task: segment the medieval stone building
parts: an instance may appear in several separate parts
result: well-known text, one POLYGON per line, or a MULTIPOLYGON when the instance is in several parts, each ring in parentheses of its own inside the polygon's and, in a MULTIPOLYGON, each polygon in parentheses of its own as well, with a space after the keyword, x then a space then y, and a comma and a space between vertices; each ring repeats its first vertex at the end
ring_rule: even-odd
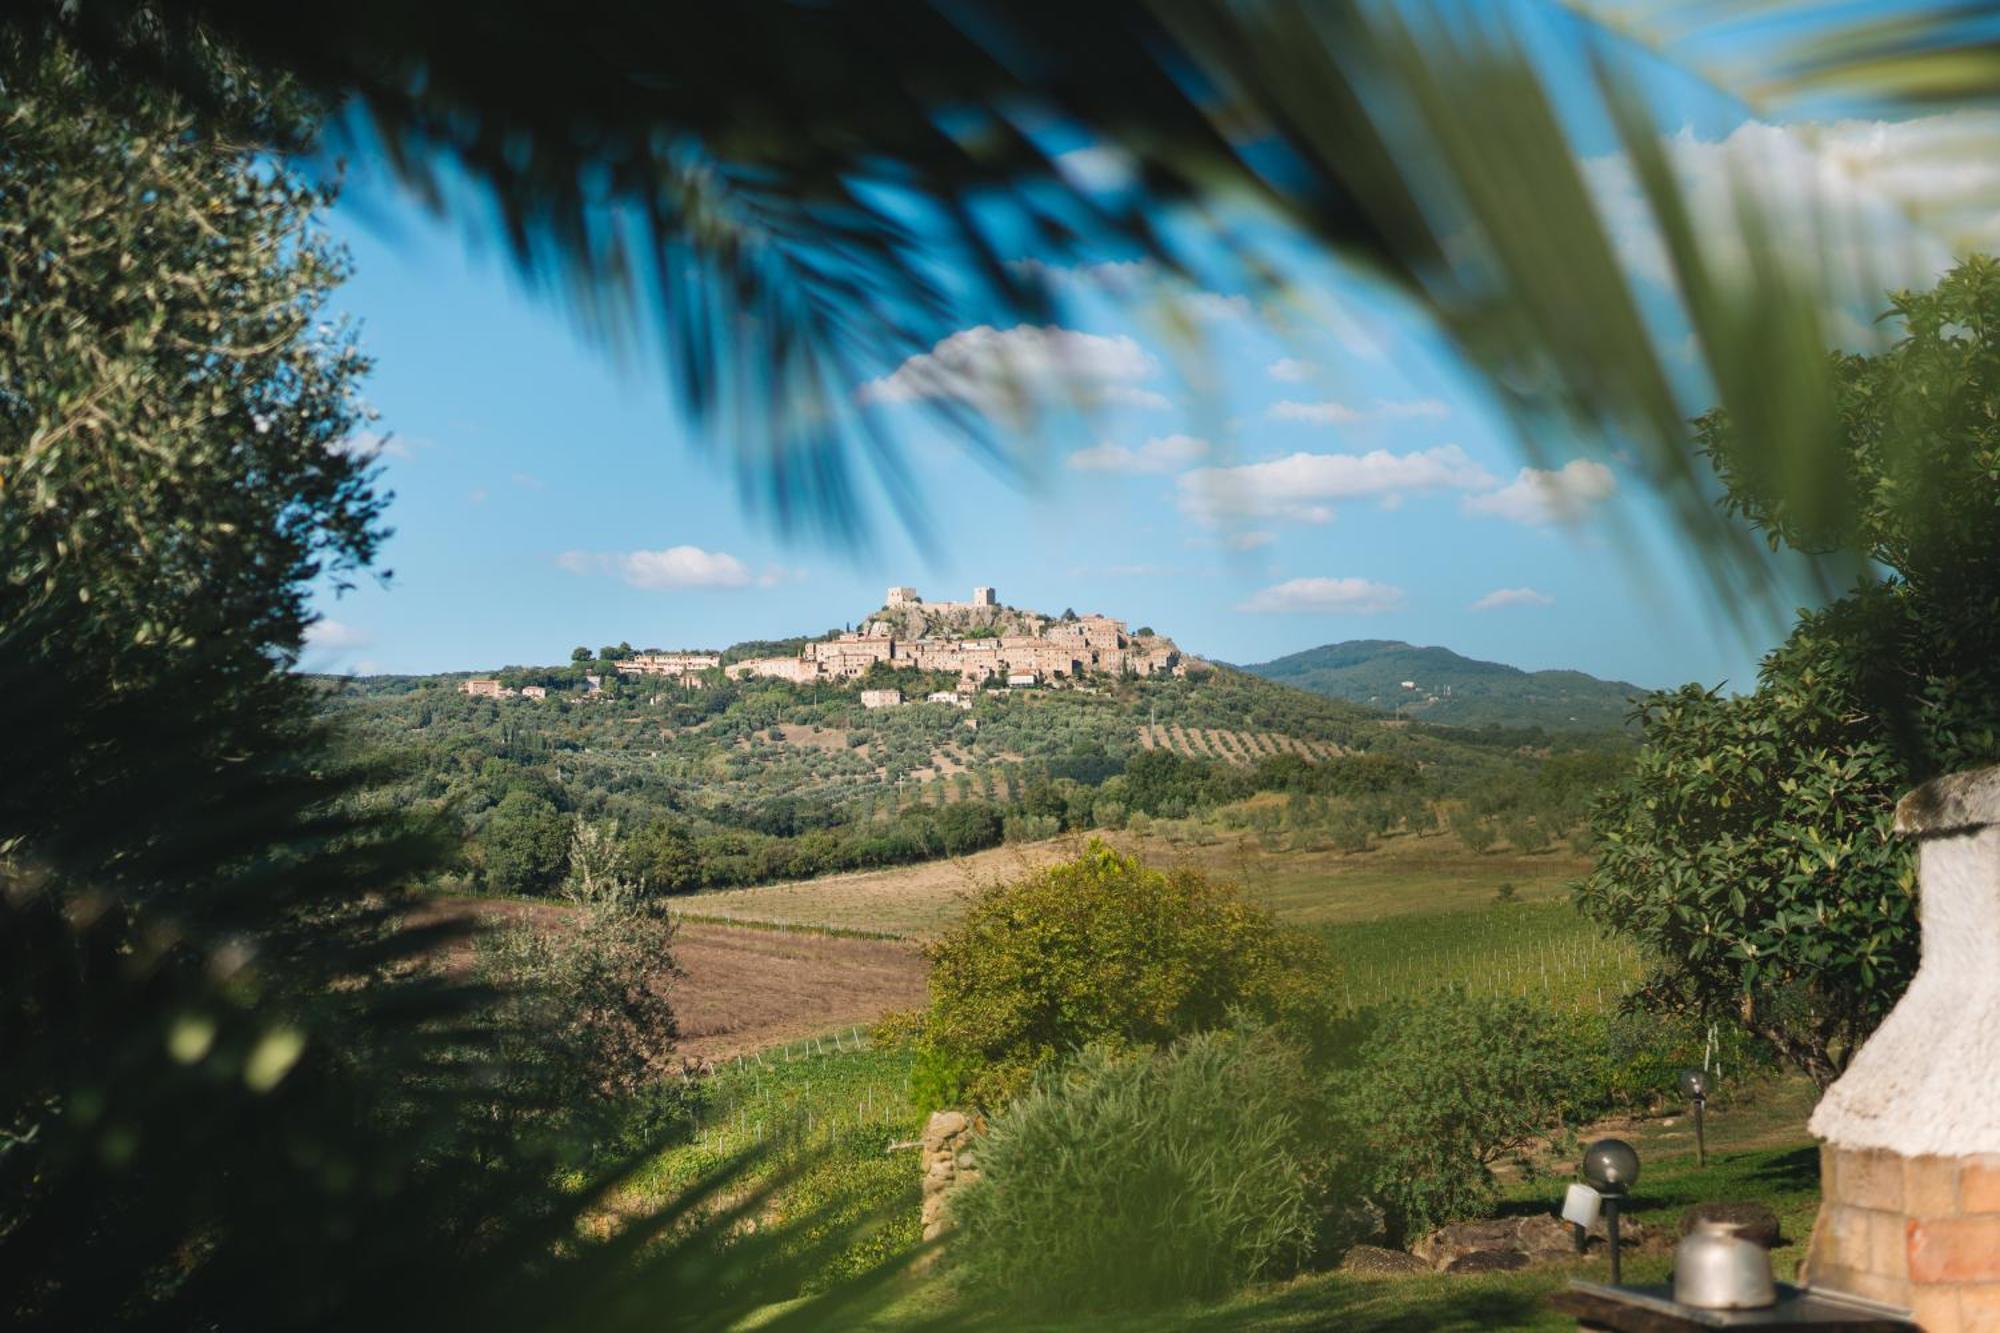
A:
POLYGON ((1026 679, 1049 684, 1073 683, 1091 675, 1184 675, 1182 657, 1171 641, 1150 635, 1134 638, 1123 621, 1097 614, 1057 620, 1029 612, 1002 612, 994 587, 977 586, 969 603, 926 603, 912 587, 889 588, 883 613, 872 617, 857 630, 806 645, 796 657, 754 659, 734 664, 728 672, 736 678, 776 678, 800 683, 853 680, 865 676, 875 664, 956 675, 962 689, 976 689, 986 681, 1026 679))

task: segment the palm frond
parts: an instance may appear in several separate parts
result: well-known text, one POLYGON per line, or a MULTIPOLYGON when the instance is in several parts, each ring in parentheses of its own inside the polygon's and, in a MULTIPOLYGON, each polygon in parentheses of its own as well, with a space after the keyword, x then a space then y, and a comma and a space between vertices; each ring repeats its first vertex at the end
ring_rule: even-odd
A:
MULTIPOLYGON (((1999 83, 1994 33, 1981 5, 1843 6, 1661 4, 1607 18, 1563 4, 1332 5, 1295 0, 1204 6, 1113 0, 1082 7, 908 0, 749 0, 687 16, 640 3, 601 3, 588 16, 534 0, 416 6, 359 0, 338 12, 228 0, 103 0, 61 21, 53 1, 16 7, 7 22, 65 38, 200 101, 222 102, 201 51, 227 48, 264 76, 289 78, 332 107, 335 137, 375 145, 419 194, 473 225, 497 217, 518 268, 607 345, 656 356, 703 435, 731 461, 746 499, 781 524, 862 542, 874 495, 920 525, 893 424, 856 389, 954 330, 983 322, 1049 319, 1060 302, 1016 257, 1145 256, 1170 274, 1203 270, 1265 295, 1295 276, 1281 250, 1180 240, 1160 220, 1178 208, 1260 211, 1410 296, 1497 391, 1532 462, 1563 438, 1606 453, 1628 449, 1725 589, 1764 587, 1755 546, 1721 518, 1685 423, 1712 396, 1790 460, 1775 472, 1818 486, 1829 454, 1819 378, 1805 354, 1831 302, 1868 294, 1872 274, 1830 272, 1782 236, 1749 180, 1728 219, 1696 214, 1658 141, 1664 127, 1634 89, 1646 60, 1676 61, 1749 106, 1853 103, 1892 110, 1991 98, 1999 83), (1642 210, 1671 255, 1670 318, 1628 272, 1571 136, 1579 115, 1611 127, 1641 186, 1642 210), (1083 143, 1116 149, 1134 164, 1133 189, 1091 189, 1063 173, 1056 149, 1083 143), (1694 329, 1698 374, 1679 364, 1677 321, 1694 329), (1755 59, 1704 65, 1718 44, 1755 59)), ((936 418, 994 458, 1007 458, 1003 437, 976 409, 945 402, 936 418)), ((1805 211, 1834 228, 1823 201, 1805 211)))

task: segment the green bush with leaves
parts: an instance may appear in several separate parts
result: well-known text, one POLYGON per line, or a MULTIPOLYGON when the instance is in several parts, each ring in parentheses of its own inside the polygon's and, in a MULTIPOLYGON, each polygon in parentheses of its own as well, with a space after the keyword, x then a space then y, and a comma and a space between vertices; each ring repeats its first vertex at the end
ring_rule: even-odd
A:
POLYGON ((1080 855, 981 894, 958 927, 931 946, 930 1002, 918 1026, 927 1069, 969 1069, 959 1094, 992 1107, 1025 1089, 1039 1066, 1095 1042, 1120 1047, 1164 1046, 1185 1034, 1222 1025, 1237 1008, 1280 1023, 1315 1045, 1331 1027, 1331 963, 1318 937, 1280 927, 1270 913, 1193 869, 1156 870, 1093 839, 1080 855))
POLYGON ((1045 1074, 994 1121, 976 1149, 980 1178, 954 1196, 958 1232, 951 1250, 967 1282, 991 1301, 1039 1311, 1143 1309, 1178 1300, 1219 1296, 1253 1279, 1285 1272, 1310 1250, 1314 1236, 1311 1178, 1299 1112, 1303 1075, 1291 1050, 1266 1032, 1220 1031, 1194 1035, 1161 1052, 1132 1052, 1097 1044, 1045 1074))
POLYGON ((1373 1026, 1346 1065, 1329 1078, 1329 1115, 1346 1139, 1347 1176, 1353 1189, 1380 1204, 1393 1234, 1411 1239, 1442 1223, 1486 1214, 1497 1200, 1494 1165, 1596 1109, 1590 1048, 1571 1022, 1523 999, 1474 997, 1456 989, 1386 1006, 1372 1014, 1373 1026))
POLYGON ((1852 733, 1855 700, 1831 662, 1840 640, 1801 631, 1766 663, 1763 686, 1752 696, 1728 700, 1695 686, 1651 697, 1640 714, 1648 742, 1630 786, 1596 813, 1596 868, 1576 889, 1583 912, 1638 940, 1657 961, 1643 993, 1653 1008, 1740 1025, 1774 1045, 1792 1064, 1826 1087, 1900 994, 1915 962, 1915 879, 1911 855, 1890 833, 1893 804, 1908 778, 1886 746, 1852 733))
POLYGON ((1449 826, 1452 832, 1468 849, 1476 854, 1483 853, 1491 848, 1497 840, 1497 831, 1491 821, 1462 806, 1453 811, 1449 818, 1449 826))

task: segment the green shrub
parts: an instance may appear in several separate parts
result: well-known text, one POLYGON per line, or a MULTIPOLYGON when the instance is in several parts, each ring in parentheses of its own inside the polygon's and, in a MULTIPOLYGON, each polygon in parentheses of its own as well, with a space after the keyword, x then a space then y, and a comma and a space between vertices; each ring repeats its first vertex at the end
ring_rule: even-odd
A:
POLYGON ((486 818, 475 840, 485 883, 491 891, 506 894, 545 894, 557 889, 567 872, 571 833, 570 820, 549 801, 525 789, 511 789, 486 818))
POLYGON ((1497 839, 1497 832, 1491 822, 1467 809, 1461 808, 1452 813, 1449 822, 1451 830, 1469 850, 1477 854, 1483 853, 1492 847, 1497 839))
POLYGON ((1040 841, 1055 837, 1061 832, 1061 823, 1058 817, 1051 815, 1019 814, 1007 816, 1004 820, 1003 829, 1004 842, 1011 843, 1040 841))
POLYGON ((1334 846, 1340 851, 1354 853, 1369 850, 1371 829, 1368 818, 1360 811, 1349 808, 1340 811, 1329 817, 1327 824, 1327 832, 1334 846))
POLYGON ((1542 823, 1523 812, 1516 811, 1510 814, 1503 822, 1503 830, 1507 840, 1517 852, 1532 854, 1546 850, 1551 844, 1550 832, 1542 823))
POLYGON ((1164 1052, 1133 1054, 1096 1045, 1043 1079, 996 1120, 976 1151, 982 1177, 956 1195, 954 1255, 970 1286, 1032 1310, 1133 1309, 1226 1293, 1255 1278, 1285 1271, 1309 1250, 1314 1230, 1307 1170, 1301 1160, 1295 1093, 1301 1081, 1295 1059, 1269 1034, 1231 1031, 1194 1035, 1164 1052))
POLYGON ((670 989, 681 974, 671 952, 676 925, 658 904, 639 897, 629 886, 615 881, 579 892, 573 914, 561 923, 521 924, 479 938, 476 960, 480 975, 502 995, 500 1037, 506 1066, 526 1075, 531 1063, 551 1066, 544 1072, 576 1110, 593 1099, 609 1103, 644 1093, 663 1081, 676 1081, 678 1029, 670 989))
POLYGON ((1279 927, 1272 915, 1193 869, 1154 870, 1094 839, 1081 855, 980 895, 959 927, 931 946, 930 1003, 921 1020, 919 1046, 966 1061, 965 1093, 981 1104, 994 1107, 1025 1088, 1040 1065, 1096 1041, 1121 1046, 1162 1046, 1187 1033, 1221 1025, 1234 1007, 1277 1022, 1315 1046, 1328 1028, 1334 987, 1325 946, 1315 937, 1279 927))
POLYGON ((1482 1215, 1497 1199, 1493 1164, 1580 1119, 1599 1087, 1588 1046, 1571 1022, 1523 999, 1474 997, 1454 989, 1378 1009, 1373 1030, 1363 1041, 1351 1066, 1333 1075, 1330 1090, 1333 1121, 1345 1128, 1352 1183, 1382 1207, 1393 1232, 1406 1240, 1447 1221, 1482 1215))

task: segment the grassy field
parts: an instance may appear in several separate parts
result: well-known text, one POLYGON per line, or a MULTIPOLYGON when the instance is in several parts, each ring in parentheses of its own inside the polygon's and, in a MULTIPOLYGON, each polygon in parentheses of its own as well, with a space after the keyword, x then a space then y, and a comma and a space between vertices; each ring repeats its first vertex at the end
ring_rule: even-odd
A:
MULTIPOLYGON (((1341 965, 1348 999, 1359 1006, 1452 983, 1477 992, 1526 995, 1562 1007, 1599 1011, 1640 974, 1641 960, 1629 945, 1608 939, 1570 910, 1562 886, 1587 864, 1564 849, 1527 856, 1504 850, 1474 855, 1448 834, 1390 837, 1366 853, 1265 849, 1253 835, 1145 834, 1122 833, 1111 840, 1157 864, 1190 863, 1242 884, 1250 897, 1326 937, 1341 965)), ((922 1120, 909 1109, 910 1056, 901 1050, 868 1048, 852 1028, 847 1033, 741 1056, 718 1067, 694 1141, 662 1156, 640 1182, 634 1202, 660 1203, 732 1153, 754 1147, 864 1185, 874 1200, 916 1197, 917 1154, 891 1149, 916 1137, 922 1120)), ((1710 1118, 1711 1165, 1695 1169, 1690 1122, 1675 1115, 1598 1125, 1589 1134, 1615 1133, 1638 1145, 1646 1168, 1627 1214, 1663 1235, 1675 1234, 1686 1207, 1706 1199, 1755 1199, 1777 1207, 1789 1241, 1775 1256, 1782 1277, 1796 1264, 1817 1203, 1817 1159, 1803 1129, 1814 1091, 1801 1080, 1771 1079, 1725 1092, 1710 1118)), ((1045 1329, 1352 1329, 1385 1331, 1573 1328, 1547 1301, 1573 1277, 1604 1278, 1601 1258, 1524 1273, 1471 1277, 1378 1277, 1328 1271, 1252 1290, 1228 1302, 1120 1321, 1095 1318, 1045 1329)), ((972 891, 1074 852, 1074 840, 998 848, 957 862, 700 896, 687 904, 705 917, 921 938, 950 924, 972 891)), ((909 1285, 876 1326, 887 1329, 935 1318, 950 1326, 1034 1327, 958 1303, 947 1272, 909 1285)), ((1572 1170, 1568 1158, 1544 1161, 1507 1183, 1505 1209, 1550 1212, 1572 1170)), ((1656 1280, 1667 1272, 1666 1248, 1659 1246, 1629 1257, 1628 1279, 1656 1280)))
MULTIPOLYGON (((1155 865, 1192 864, 1237 884, 1288 922, 1308 925, 1358 922, 1486 908, 1510 885, 1517 902, 1540 903, 1562 899, 1565 884, 1587 870, 1588 860, 1562 848, 1525 856, 1507 849, 1474 854, 1448 833, 1386 837, 1368 851, 1266 850, 1252 834, 1166 830, 1146 833, 1119 832, 1099 835, 1155 865)), ((694 919, 842 929, 918 938, 933 935, 957 920, 967 899, 981 889, 1075 853, 1082 839, 1072 837, 996 848, 953 860, 789 883, 688 895, 678 903, 694 919)))
MULTIPOLYGON (((640 1195, 658 1203, 720 1162, 743 1151, 808 1152, 860 1129, 874 1131, 881 1144, 915 1138, 923 1123, 910 1098, 911 1055, 907 1050, 872 1047, 860 1028, 851 1028, 728 1059, 706 1080, 705 1097, 691 1141, 660 1155, 632 1184, 640 1195)), ((912 1187, 916 1182, 916 1154, 907 1154, 912 1187)))
POLYGON ((1504 994, 1538 998, 1555 1007, 1600 1010, 1614 1002, 1642 973, 1641 955, 1628 942, 1607 936, 1563 902, 1515 902, 1468 906, 1458 910, 1394 916, 1369 921, 1325 923, 1317 927, 1340 963, 1348 1001, 1359 1006, 1444 985, 1459 985, 1476 994, 1504 994))

